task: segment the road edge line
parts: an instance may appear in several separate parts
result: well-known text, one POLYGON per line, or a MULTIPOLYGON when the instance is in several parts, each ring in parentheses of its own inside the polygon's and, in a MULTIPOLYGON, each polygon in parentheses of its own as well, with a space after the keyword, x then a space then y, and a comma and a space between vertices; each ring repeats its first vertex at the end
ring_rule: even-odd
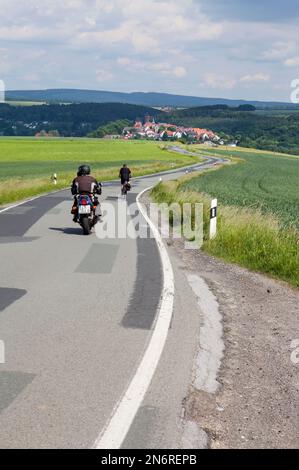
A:
POLYGON ((162 298, 151 338, 137 369, 126 391, 114 409, 106 425, 93 445, 92 449, 119 449, 123 443, 130 429, 136 415, 142 403, 150 385, 158 365, 165 346, 173 314, 174 302, 174 275, 172 265, 165 245, 162 239, 158 229, 151 220, 140 202, 141 197, 153 187, 149 187, 138 194, 136 201, 140 212, 149 226, 154 236, 159 252, 162 264, 163 274, 163 283, 162 298))

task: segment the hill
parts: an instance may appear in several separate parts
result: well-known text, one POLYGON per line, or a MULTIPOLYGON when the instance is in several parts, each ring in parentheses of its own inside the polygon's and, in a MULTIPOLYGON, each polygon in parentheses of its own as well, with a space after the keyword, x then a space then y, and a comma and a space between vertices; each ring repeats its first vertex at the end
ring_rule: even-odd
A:
POLYGON ((43 130, 47 132, 55 130, 62 136, 70 136, 83 137, 94 131, 100 127, 110 122, 121 120, 126 120, 133 121, 138 117, 142 117, 147 114, 155 117, 160 113, 153 108, 119 103, 87 103, 83 104, 75 104, 65 105, 61 104, 19 107, 6 104, 0 104, 0 135, 9 136, 33 136, 37 133, 43 130))
POLYGON ((146 93, 140 92, 126 93, 97 90, 63 89, 49 89, 45 90, 14 90, 6 92, 6 99, 18 101, 37 101, 75 103, 86 103, 90 102, 97 103, 104 103, 111 102, 124 103, 154 107, 161 107, 165 106, 186 108, 200 106, 208 106, 218 104, 222 104, 232 106, 238 106, 244 104, 251 104, 259 108, 273 108, 278 109, 291 108, 295 108, 299 109, 299 106, 289 103, 267 102, 239 100, 232 100, 220 98, 210 98, 150 92, 146 93))
POLYGON ((259 149, 289 153, 293 153, 299 155, 299 136, 298 132, 299 120, 299 112, 293 112, 276 114, 268 113, 261 113, 248 106, 242 106, 235 108, 220 105, 216 105, 218 106, 193 108, 174 112, 168 115, 168 121, 174 124, 186 127, 195 127, 211 129, 216 132, 227 140, 237 140, 244 147, 250 147, 259 149))

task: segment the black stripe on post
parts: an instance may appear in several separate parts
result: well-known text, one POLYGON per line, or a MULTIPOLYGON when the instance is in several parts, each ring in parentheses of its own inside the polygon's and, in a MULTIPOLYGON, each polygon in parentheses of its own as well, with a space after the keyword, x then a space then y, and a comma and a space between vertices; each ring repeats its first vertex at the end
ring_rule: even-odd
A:
POLYGON ((217 217, 217 207, 213 207, 215 208, 211 208, 210 215, 210 219, 213 219, 217 217))

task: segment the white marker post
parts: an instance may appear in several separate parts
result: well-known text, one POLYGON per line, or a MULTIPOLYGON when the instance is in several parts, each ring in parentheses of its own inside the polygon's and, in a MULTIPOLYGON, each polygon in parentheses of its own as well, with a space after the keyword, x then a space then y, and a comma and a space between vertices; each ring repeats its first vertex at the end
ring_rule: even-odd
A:
POLYGON ((218 203, 217 199, 213 199, 211 203, 210 220, 210 239, 214 239, 216 237, 217 233, 217 203, 218 203))
POLYGON ((57 186, 57 179, 58 181, 57 175, 55 172, 52 176, 52 180, 55 186, 56 184, 57 186))

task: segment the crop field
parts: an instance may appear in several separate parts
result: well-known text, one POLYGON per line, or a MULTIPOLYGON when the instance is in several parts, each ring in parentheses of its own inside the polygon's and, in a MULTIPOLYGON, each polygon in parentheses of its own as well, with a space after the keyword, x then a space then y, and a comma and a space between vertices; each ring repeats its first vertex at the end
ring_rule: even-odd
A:
POLYGON ((211 170, 197 176, 189 175, 172 182, 163 182, 153 189, 152 196, 157 203, 203 203, 203 215, 204 243, 202 249, 212 255, 229 262, 238 264, 254 271, 263 273, 285 281, 298 288, 299 284, 299 193, 298 189, 299 171, 299 157, 241 149, 217 150, 196 146, 198 152, 208 155, 220 155, 229 157, 234 164, 211 170), (211 240, 209 236, 211 196, 218 198, 219 202, 217 237, 211 240))
POLYGON ((56 172, 58 176, 58 189, 68 186, 76 173, 79 164, 86 163, 90 164, 96 177, 100 180, 106 180, 117 179, 120 166, 126 162, 131 168, 135 176, 161 171, 190 164, 196 163, 200 158, 179 155, 163 150, 159 144, 152 142, 138 142, 110 141, 87 139, 46 139, 42 140, 30 139, 10 139, 2 138, 0 142, 0 205, 1 205, 52 190, 51 175, 56 172))
POLYGON ((273 213, 285 225, 292 225, 299 228, 299 157, 243 149, 217 150, 210 150, 204 153, 232 156, 241 159, 240 163, 209 172, 194 178, 183 184, 182 189, 202 192, 217 197, 222 204, 233 206, 239 206, 261 210, 262 213, 273 213))
POLYGON ((39 106, 47 103, 39 101, 38 102, 32 101, 17 101, 9 100, 5 103, 14 106, 39 106))

